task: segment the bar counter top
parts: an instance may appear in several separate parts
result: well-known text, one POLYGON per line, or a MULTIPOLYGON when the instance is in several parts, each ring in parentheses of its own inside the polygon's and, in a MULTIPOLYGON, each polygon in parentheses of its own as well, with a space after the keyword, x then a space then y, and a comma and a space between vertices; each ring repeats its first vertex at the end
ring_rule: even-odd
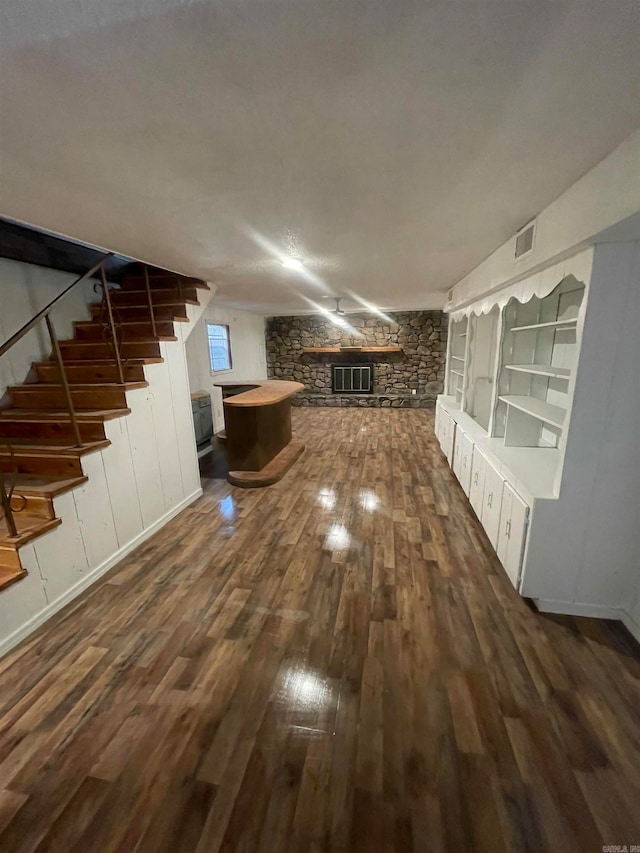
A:
POLYGON ((283 380, 247 380, 245 381, 225 381, 215 382, 214 385, 227 392, 234 388, 245 389, 234 395, 225 397, 224 406, 243 407, 259 407, 272 405, 286 399, 303 390, 305 386, 299 382, 283 380))

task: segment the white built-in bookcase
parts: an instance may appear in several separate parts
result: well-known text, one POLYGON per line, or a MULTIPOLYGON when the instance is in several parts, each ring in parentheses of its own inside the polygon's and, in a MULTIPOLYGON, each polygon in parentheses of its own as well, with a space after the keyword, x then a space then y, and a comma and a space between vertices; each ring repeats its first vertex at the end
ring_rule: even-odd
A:
POLYGON ((558 285, 552 293, 542 298, 534 296, 524 304, 513 298, 504 309, 502 342, 492 435, 503 437, 506 446, 521 447, 561 448, 566 427, 578 353, 577 326, 585 291, 584 285, 570 276, 558 285))
POLYGON ((450 323, 448 353, 447 384, 447 393, 461 403, 464 384, 468 329, 468 321, 465 316, 459 321, 450 323))
POLYGON ((640 597, 636 592, 640 567, 639 492, 640 388, 637 369, 640 364, 640 241, 602 242, 499 288, 489 286, 484 297, 460 306, 451 316, 447 371, 447 392, 437 400, 435 431, 447 459, 508 576, 521 594, 532 598, 541 610, 624 619, 640 640, 640 597), (462 350, 457 337, 466 324, 462 394, 449 374, 462 350))
POLYGON ((532 494, 552 496, 557 494, 560 484, 564 446, 578 357, 581 318, 585 304, 585 284, 571 274, 561 278, 549 292, 539 296, 531 293, 513 295, 506 303, 479 306, 478 311, 451 321, 449 334, 446 400, 467 419, 472 432, 485 442, 486 449, 517 471, 519 481, 531 486, 532 494))
POLYGON ((500 314, 498 307, 494 306, 490 312, 478 316, 472 315, 469 321, 465 387, 463 405, 463 410, 468 413, 481 428, 488 432, 490 423, 494 395, 496 363, 500 314))

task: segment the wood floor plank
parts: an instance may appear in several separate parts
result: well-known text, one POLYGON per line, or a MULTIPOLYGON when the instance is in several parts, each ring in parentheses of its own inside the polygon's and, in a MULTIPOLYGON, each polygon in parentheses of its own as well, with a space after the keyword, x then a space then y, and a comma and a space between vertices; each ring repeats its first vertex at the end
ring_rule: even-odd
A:
POLYGON ((511 586, 433 437, 433 413, 425 410, 295 409, 294 428, 307 445, 302 457, 280 483, 259 491, 229 486, 219 460, 202 461, 204 495, 0 662, 0 849, 18 853, 348 853, 583 850, 640 840, 640 651, 618 623, 536 614, 511 586))

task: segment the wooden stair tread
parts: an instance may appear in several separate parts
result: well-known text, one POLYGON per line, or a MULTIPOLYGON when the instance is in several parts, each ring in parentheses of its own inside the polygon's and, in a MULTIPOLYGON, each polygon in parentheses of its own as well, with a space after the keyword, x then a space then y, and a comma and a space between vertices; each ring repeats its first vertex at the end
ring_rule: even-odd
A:
MULTIPOLYGON (((95 391, 101 388, 127 390, 131 390, 148 387, 148 382, 144 380, 142 381, 126 381, 123 383, 103 381, 94 383, 78 382, 68 381, 71 388, 78 390, 95 391)), ((36 382, 13 386, 8 386, 7 391, 18 390, 35 390, 39 389, 54 390, 63 390, 63 385, 59 383, 36 382)))
POLYGON ((14 513, 13 516, 18 533, 18 537, 10 537, 5 518, 0 516, 0 563, 2 560, 2 553, 1 546, 7 546, 14 549, 19 547, 53 529, 59 526, 62 522, 60 518, 46 519, 23 512, 24 513, 14 513))
POLYGON ((82 447, 78 447, 71 444, 61 444, 59 439, 53 438, 43 438, 36 441, 34 438, 5 438, 0 435, 0 455, 9 455, 9 451, 5 449, 8 444, 21 454, 64 455, 73 455, 82 456, 108 447, 112 443, 107 439, 96 441, 83 441, 82 447))
POLYGON ((2 565, 2 555, 0 552, 0 591, 26 576, 27 572, 22 569, 18 569, 7 566, 6 567, 2 565))
MULTIPOLYGON (((154 304, 154 317, 157 321, 164 322, 189 322, 189 318, 184 314, 184 303, 176 302, 177 303, 154 304)), ((147 302, 145 305, 119 306, 118 309, 119 320, 122 322, 127 322, 127 312, 132 309, 137 318, 134 320, 129 316, 129 322, 142 322, 147 320, 149 316, 149 307, 147 302)), ((94 319, 99 314, 101 307, 100 303, 94 303, 89 306, 94 319)))
MULTIPOLYGON (((13 408, 9 408, 4 410, 0 411, 0 422, 6 418, 10 418, 13 420, 22 420, 23 418, 32 421, 41 421, 58 420, 69 421, 69 413, 65 410, 48 411, 43 411, 13 408)), ((84 410, 76 412, 77 421, 94 420, 103 421, 118 418, 130 414, 131 408, 127 408, 100 410, 84 410)))
MULTIPOLYGON (((79 366, 104 365, 113 365, 113 358, 109 358, 100 356, 89 359, 76 359, 64 358, 64 362, 65 366, 79 366)), ((147 356, 139 357, 127 357, 126 364, 132 365, 136 364, 141 365, 163 363, 164 359, 159 356, 147 356)))
MULTIPOLYGON (((110 341, 81 341, 76 338, 66 338, 57 342, 62 346, 60 347, 93 347, 99 344, 108 344, 110 341)), ((123 345, 130 344, 156 344, 158 343, 157 339, 148 336, 144 338, 133 338, 123 341, 123 345)))
MULTIPOLYGON (((210 290, 209 285, 204 281, 196 278, 169 273, 153 274, 149 273, 149 280, 152 292, 163 288, 156 283, 168 280, 174 284, 170 285, 166 285, 174 287, 176 279, 180 280, 183 286, 188 287, 193 287, 204 290, 210 290)), ((122 281, 122 289, 128 284, 133 283, 145 285, 145 293, 146 291, 146 283, 144 275, 139 273, 125 274, 122 281)))
MULTIPOLYGON (((8 477, 10 481, 15 487, 15 494, 51 497, 58 495, 84 483, 89 479, 85 476, 67 477, 59 477, 40 474, 13 474, 8 477)), ((18 517, 21 513, 14 513, 14 518, 18 517)))

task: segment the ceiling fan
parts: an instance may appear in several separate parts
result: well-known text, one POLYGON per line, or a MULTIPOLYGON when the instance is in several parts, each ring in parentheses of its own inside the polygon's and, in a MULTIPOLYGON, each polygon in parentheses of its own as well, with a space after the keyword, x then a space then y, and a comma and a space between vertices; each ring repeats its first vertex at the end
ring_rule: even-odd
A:
POLYGON ((344 297, 331 297, 336 301, 336 306, 332 313, 338 316, 345 316, 345 311, 339 306, 344 297))

